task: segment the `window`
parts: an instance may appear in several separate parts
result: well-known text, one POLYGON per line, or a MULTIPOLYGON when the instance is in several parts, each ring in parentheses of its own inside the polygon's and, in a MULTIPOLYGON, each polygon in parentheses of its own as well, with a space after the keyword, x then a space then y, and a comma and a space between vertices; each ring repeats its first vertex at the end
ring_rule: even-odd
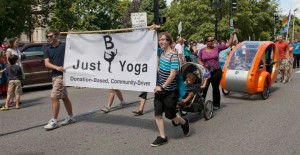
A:
POLYGON ((43 57, 44 54, 43 49, 43 45, 38 45, 40 46, 33 46, 26 48, 28 49, 23 50, 23 54, 25 55, 25 59, 35 59, 37 57, 43 57))

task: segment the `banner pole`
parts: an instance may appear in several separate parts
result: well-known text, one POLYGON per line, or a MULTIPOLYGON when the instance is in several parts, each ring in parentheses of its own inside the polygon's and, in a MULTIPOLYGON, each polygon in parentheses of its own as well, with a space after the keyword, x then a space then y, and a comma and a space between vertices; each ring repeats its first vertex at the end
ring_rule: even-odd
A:
POLYGON ((79 31, 75 32, 75 31, 64 32, 60 32, 60 34, 84 34, 99 33, 114 32, 120 32, 129 31, 143 29, 159 29, 160 27, 160 25, 154 25, 145 27, 137 28, 133 28, 117 29, 106 30, 90 31, 79 31))

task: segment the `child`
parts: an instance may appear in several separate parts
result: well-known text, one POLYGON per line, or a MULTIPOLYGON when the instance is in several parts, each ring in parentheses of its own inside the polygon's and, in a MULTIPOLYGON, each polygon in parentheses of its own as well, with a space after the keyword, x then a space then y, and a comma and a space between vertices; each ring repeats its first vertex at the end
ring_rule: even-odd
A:
POLYGON ((195 83, 197 82, 197 76, 193 73, 188 73, 186 77, 186 83, 185 81, 186 86, 186 90, 187 92, 184 98, 183 100, 182 98, 182 101, 177 103, 177 105, 182 106, 186 104, 193 98, 195 94, 197 89, 199 89, 201 90, 205 88, 207 84, 207 80, 211 77, 210 72, 206 72, 204 75, 204 79, 205 78, 203 83, 199 88, 199 84, 195 83))
POLYGON ((20 94, 22 94, 21 81, 22 72, 20 66, 16 65, 17 59, 18 61, 18 56, 16 55, 10 55, 8 58, 9 63, 6 67, 6 69, 1 71, 2 72, 6 71, 7 72, 8 80, 9 81, 7 95, 6 102, 5 106, 0 109, 0 110, 4 111, 5 110, 9 110, 8 108, 8 104, 10 100, 11 96, 13 96, 14 95, 16 99, 16 109, 19 109, 20 94))

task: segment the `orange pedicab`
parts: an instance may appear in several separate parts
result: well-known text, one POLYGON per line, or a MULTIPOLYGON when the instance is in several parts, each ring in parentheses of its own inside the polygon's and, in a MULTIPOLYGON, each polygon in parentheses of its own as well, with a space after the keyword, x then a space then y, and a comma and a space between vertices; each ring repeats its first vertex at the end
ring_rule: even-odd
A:
POLYGON ((274 43, 270 41, 246 41, 237 45, 228 57, 224 66, 222 78, 221 83, 222 91, 225 96, 229 95, 230 91, 252 94, 260 93, 263 99, 267 99, 269 96, 269 89, 275 81, 278 73, 279 67, 278 61, 279 63, 278 51, 274 43))

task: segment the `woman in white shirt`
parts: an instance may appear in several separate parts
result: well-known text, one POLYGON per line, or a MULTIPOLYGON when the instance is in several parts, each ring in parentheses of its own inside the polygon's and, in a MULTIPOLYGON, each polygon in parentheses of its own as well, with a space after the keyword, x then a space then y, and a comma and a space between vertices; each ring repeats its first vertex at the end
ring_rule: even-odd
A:
POLYGON ((16 36, 15 38, 10 39, 9 43, 9 47, 6 52, 6 56, 7 58, 11 55, 17 55, 19 58, 16 64, 20 66, 22 69, 21 57, 21 53, 19 49, 18 50, 19 40, 16 36))

